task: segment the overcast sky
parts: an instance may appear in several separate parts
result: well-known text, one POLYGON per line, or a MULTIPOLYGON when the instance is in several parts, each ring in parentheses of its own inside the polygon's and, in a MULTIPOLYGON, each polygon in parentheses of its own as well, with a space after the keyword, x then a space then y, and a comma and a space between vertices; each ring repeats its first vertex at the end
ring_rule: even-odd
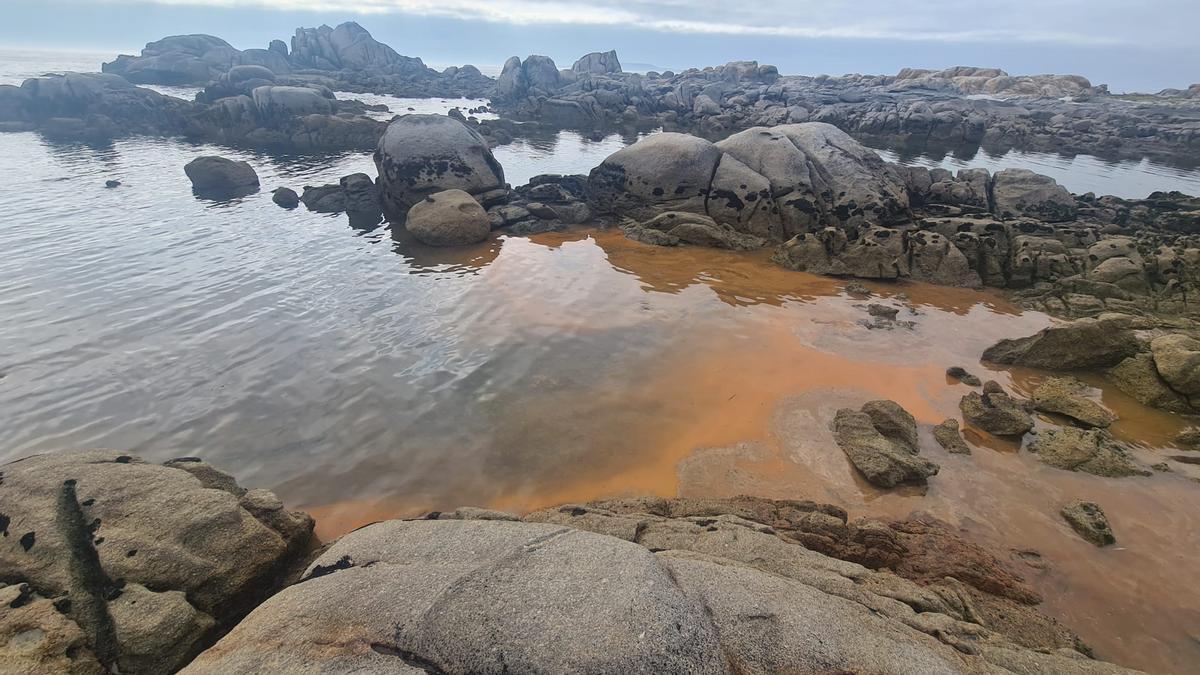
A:
POLYGON ((1200 0, 1010 0, 1006 2, 861 0, 633 0, 489 0, 0 0, 0 44, 136 51, 143 43, 170 34, 204 32, 222 36, 238 47, 264 46, 272 37, 287 38, 296 27, 355 20, 401 52, 437 64, 466 63, 493 66, 512 54, 546 53, 565 66, 585 51, 615 48, 624 62, 653 64, 663 68, 712 65, 733 59, 753 59, 776 64, 784 73, 893 73, 902 66, 941 67, 960 64, 1003 67, 1011 73, 1072 72, 1112 85, 1115 90, 1184 86, 1200 80, 1200 0))

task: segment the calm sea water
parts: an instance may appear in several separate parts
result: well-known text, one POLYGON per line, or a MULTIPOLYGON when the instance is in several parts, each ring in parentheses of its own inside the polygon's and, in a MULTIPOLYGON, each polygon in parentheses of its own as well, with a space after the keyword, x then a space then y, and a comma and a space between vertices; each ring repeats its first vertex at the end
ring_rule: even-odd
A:
MULTIPOLYGON (((956 414, 963 388, 944 379, 945 366, 962 363, 1021 392, 1035 384, 1038 374, 982 371, 977 355, 998 338, 1029 334, 1049 322, 1042 314, 1020 312, 997 295, 907 284, 913 330, 871 331, 860 326, 866 309, 844 295, 839 281, 785 271, 768 263, 769 254, 645 246, 593 227, 523 239, 499 235, 473 248, 431 249, 412 241, 402 229, 274 206, 269 189, 324 184, 356 171, 375 172, 368 154, 282 155, 136 137, 100 146, 49 142, 33 132, 0 136, 0 463, 33 453, 97 446, 126 449, 155 460, 196 454, 235 474, 244 485, 274 489, 293 507, 313 511, 325 538, 372 520, 470 504, 520 510, 614 495, 769 496, 833 501, 860 515, 902 516, 921 508, 948 520, 997 550, 1036 548, 1052 570, 1032 580, 1048 597, 1047 610, 1081 632, 1101 655, 1154 671, 1183 671, 1200 659, 1200 647, 1187 632, 1200 621, 1200 590, 1180 571, 1200 555, 1200 488, 1185 479, 1198 467, 1173 463, 1174 473, 1118 482, 1046 468, 1017 447, 980 440, 972 457, 949 456, 929 440, 922 451, 944 467, 925 493, 875 490, 856 476, 828 433, 835 408, 878 398, 896 399, 926 427, 956 414), (261 176, 264 190, 235 200, 213 201, 194 196, 181 167, 196 156, 216 153, 247 160, 261 176), (1058 503, 1082 495, 1101 495, 1123 548, 1102 554, 1070 533, 1057 515, 1058 503)), ((633 138, 613 135, 598 141, 565 132, 496 149, 512 183, 537 173, 585 171, 633 138)), ((1134 443, 1145 461, 1170 461, 1169 439, 1185 422, 1140 406, 1098 382, 1097 395, 1122 415, 1113 433, 1134 443)), ((462 101, 394 101, 394 109, 443 110, 462 101)), ((53 67, 4 61, 7 79, 53 67)), ((899 305, 896 287, 878 286, 882 301, 899 305)), ((1147 172, 1130 163, 1114 169, 1144 178, 1147 172)))

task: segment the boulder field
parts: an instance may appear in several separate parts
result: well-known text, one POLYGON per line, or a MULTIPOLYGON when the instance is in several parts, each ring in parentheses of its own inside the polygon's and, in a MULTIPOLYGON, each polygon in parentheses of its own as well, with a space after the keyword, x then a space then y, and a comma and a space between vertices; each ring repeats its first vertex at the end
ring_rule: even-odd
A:
POLYGON ((757 499, 629 499, 555 507, 524 516, 472 508, 370 525, 306 554, 313 521, 286 509, 266 490, 244 490, 231 477, 193 457, 157 465, 109 450, 34 456, 1 466, 0 657, 7 673, 275 673, 368 671, 386 673, 585 672, 589 673, 908 672, 982 673, 1005 672, 1116 673, 1130 671, 1092 659, 1072 631, 1034 609, 1041 598, 1003 562, 928 515, 893 521, 850 518, 836 506, 803 501, 757 499))

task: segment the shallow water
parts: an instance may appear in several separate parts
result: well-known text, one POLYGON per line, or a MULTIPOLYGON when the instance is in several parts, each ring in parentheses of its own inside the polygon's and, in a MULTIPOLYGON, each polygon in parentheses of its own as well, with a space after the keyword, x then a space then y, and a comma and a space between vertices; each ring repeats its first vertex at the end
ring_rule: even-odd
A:
MULTIPOLYGON (((919 285, 873 286, 914 330, 867 330, 864 303, 845 296, 839 281, 785 271, 768 263, 769 254, 642 246, 614 232, 587 228, 529 238, 498 237, 464 249, 429 249, 384 225, 278 208, 270 202, 270 188, 324 184, 356 170, 374 174, 368 154, 276 156, 163 140, 131 139, 100 147, 46 142, 34 133, 0 134, 0 170, 0 388, 0 462, 37 452, 99 446, 127 449, 154 460, 195 454, 315 515, 324 539, 374 520, 470 504, 523 511, 563 502, 636 494, 719 496, 741 494, 832 501, 858 516, 931 511, 997 551, 1037 550, 1047 569, 1013 565, 1048 597, 1044 608, 1076 630, 1105 658, 1154 671, 1186 672, 1200 661, 1200 592, 1191 579, 1200 539, 1200 467, 1176 462, 1169 440, 1184 425, 1180 417, 1151 411, 1106 387, 1095 393, 1123 417, 1114 428, 1148 462, 1167 461, 1174 471, 1142 479, 1103 479, 1046 468, 1015 445, 968 430, 973 456, 949 456, 932 441, 928 427, 956 413, 964 387, 945 380, 945 367, 959 364, 1025 394, 1044 374, 1019 370, 987 371, 977 358, 997 338, 1029 334, 1051 322, 1045 315, 1020 312, 1000 295, 919 285), (904 405, 922 424, 923 453, 943 466, 927 489, 877 490, 858 478, 827 428, 836 408, 889 397, 904 405), (264 191, 224 203, 194 197, 181 170, 188 159, 215 152, 248 160, 262 177, 264 191), (1119 544, 1100 551, 1076 536, 1058 515, 1059 505, 1074 497, 1100 502, 1111 519, 1119 544)), ((529 141, 497 151, 513 183, 521 173, 567 172, 556 157, 607 152, 606 142, 560 136, 554 145, 529 141)))

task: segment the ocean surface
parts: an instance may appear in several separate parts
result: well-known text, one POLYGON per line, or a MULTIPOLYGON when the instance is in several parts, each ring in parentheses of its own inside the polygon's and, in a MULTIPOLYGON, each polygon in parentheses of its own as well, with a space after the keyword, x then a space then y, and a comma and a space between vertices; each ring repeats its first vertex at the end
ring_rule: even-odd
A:
MULTIPOLYGON (((954 415, 965 388, 944 378, 945 367, 959 364, 1026 394, 1042 374, 987 370, 977 362, 982 350, 1000 338, 1027 335, 1050 323, 1047 316, 1018 310, 998 294, 919 285, 875 286, 882 302, 902 308, 913 329, 867 330, 865 306, 846 295, 841 281, 786 271, 769 263, 769 253, 645 246, 596 226, 525 238, 497 234, 478 246, 435 250, 413 241, 402 228, 276 207, 270 189, 326 184, 356 170, 375 175, 369 154, 281 155, 145 137, 98 145, 51 142, 32 132, 0 135, 0 463, 34 453, 92 447, 124 448, 152 460, 198 455, 235 475, 243 485, 273 489, 292 507, 312 511, 326 540, 368 522, 468 504, 519 511, 622 495, 761 496, 831 501, 859 515, 902 517, 919 508, 944 518, 997 551, 1036 549, 1048 564, 1043 571, 1023 570, 1047 598, 1044 609, 1080 632, 1102 657, 1154 671, 1183 672, 1200 662, 1200 590, 1187 573, 1200 553, 1199 467, 1173 461, 1170 440, 1185 421, 1141 406, 1094 379, 1094 393, 1122 416, 1112 430, 1148 462, 1168 462, 1173 473, 1118 481, 1049 469, 1015 445, 976 434, 971 456, 948 455, 926 436, 928 427, 954 415), (927 490, 878 491, 859 478, 831 438, 828 425, 837 408, 891 398, 913 413, 925 431, 923 453, 943 466, 927 490), (194 195, 181 167, 196 156, 216 153, 249 161, 263 180, 260 193, 216 202, 194 195), (1100 552, 1071 533, 1056 513, 1061 502, 1086 494, 1102 502, 1122 546, 1100 552)), ((496 149, 513 184, 539 173, 584 172, 633 138, 614 134, 599 140, 565 132, 496 149)), ((1079 190, 1096 180, 1138 194, 1162 187, 1156 164, 1101 164, 1022 155, 1040 171, 1060 161, 1064 183, 1079 190)), ((0 60, 0 82, 97 61, 46 58, 43 62, 0 60)), ((442 111, 474 102, 394 99, 394 111, 442 111)))

